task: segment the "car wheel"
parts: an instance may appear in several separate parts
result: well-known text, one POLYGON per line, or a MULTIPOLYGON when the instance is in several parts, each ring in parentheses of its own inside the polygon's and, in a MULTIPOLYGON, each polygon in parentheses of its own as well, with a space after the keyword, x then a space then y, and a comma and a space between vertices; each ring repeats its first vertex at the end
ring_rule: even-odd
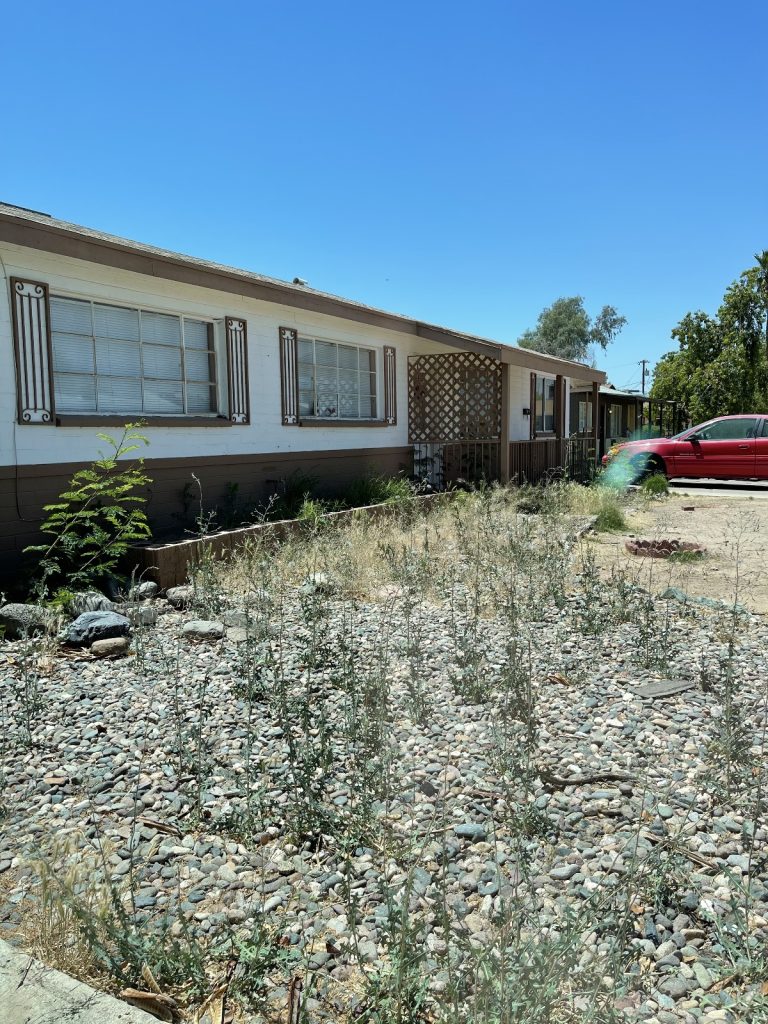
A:
POLYGON ((634 457, 630 464, 634 472, 633 483, 640 483, 649 477, 657 474, 667 476, 665 463, 659 456, 653 455, 640 455, 634 457))

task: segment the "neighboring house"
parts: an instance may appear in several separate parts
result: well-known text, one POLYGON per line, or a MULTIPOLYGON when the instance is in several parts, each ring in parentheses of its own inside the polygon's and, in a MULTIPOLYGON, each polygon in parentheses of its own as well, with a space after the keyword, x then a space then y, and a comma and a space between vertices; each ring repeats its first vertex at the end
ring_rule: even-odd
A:
MULTIPOLYGON (((322 292, 104 234, 9 205, 0 205, 0 415, 0 566, 8 569, 37 537, 44 504, 56 498, 74 471, 97 457, 99 429, 115 434, 126 421, 145 419, 150 445, 144 452, 152 484, 148 512, 155 531, 177 530, 193 472, 200 482, 206 508, 215 508, 235 483, 243 500, 261 501, 298 470, 317 478, 329 495, 368 473, 420 473, 443 485, 459 476, 533 479, 562 466, 572 454, 566 442, 570 391, 578 386, 595 392, 605 375, 594 369, 393 314, 322 292)), ((594 459, 594 439, 586 439, 579 450, 594 459)))
MULTIPOLYGON (((599 456, 605 454, 613 444, 642 437, 671 436, 684 428, 686 424, 677 403, 652 399, 647 395, 636 392, 621 391, 609 385, 599 387, 597 431, 599 456)), ((593 398, 591 390, 573 388, 570 397, 570 435, 576 437, 593 436, 596 430, 593 421, 593 398)))

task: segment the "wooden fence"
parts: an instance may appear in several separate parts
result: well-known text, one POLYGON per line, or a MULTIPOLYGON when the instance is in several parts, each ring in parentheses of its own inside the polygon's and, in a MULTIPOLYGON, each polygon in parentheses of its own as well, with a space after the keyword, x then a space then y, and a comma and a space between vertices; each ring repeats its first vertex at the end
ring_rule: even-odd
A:
POLYGON ((510 442, 509 473, 511 482, 535 484, 558 478, 565 478, 587 483, 594 475, 596 468, 594 442, 592 438, 550 438, 527 441, 510 442))

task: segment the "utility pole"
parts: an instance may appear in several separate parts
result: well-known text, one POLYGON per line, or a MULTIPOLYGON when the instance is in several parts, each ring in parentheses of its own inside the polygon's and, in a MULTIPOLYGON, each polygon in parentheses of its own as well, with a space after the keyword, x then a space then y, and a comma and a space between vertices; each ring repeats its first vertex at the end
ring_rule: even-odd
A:
POLYGON ((647 365, 649 361, 645 359, 638 361, 642 368, 642 377, 641 394, 645 396, 645 384, 647 371, 646 370, 647 365))

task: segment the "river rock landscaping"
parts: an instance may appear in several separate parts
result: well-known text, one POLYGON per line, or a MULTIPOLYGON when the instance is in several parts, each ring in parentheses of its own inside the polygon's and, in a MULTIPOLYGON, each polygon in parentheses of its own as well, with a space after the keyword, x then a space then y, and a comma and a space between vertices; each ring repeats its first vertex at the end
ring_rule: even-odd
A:
POLYGON ((599 570, 581 518, 549 496, 537 514, 523 514, 511 493, 493 491, 383 525, 347 524, 278 546, 256 545, 230 563, 202 562, 188 586, 159 597, 152 588, 41 633, 46 617, 14 611, 16 626, 0 646, 3 700, 0 844, 0 935, 112 990, 162 990, 166 1014, 211 1016, 212 996, 226 998, 237 1020, 403 1022, 727 1022, 768 1020, 768 828, 765 799, 765 731, 768 726, 768 629, 762 617, 740 609, 710 608, 662 598, 660 569, 599 570), (691 688, 648 698, 659 681, 688 681, 691 688))

